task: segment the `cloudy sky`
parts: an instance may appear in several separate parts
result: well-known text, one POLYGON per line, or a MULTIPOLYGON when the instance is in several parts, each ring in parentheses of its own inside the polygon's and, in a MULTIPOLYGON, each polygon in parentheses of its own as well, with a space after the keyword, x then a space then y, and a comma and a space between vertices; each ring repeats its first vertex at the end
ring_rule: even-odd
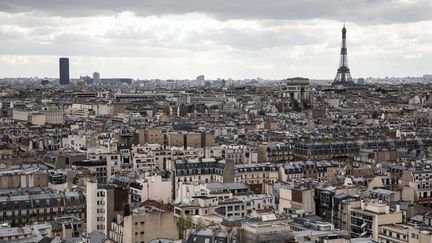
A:
POLYGON ((347 25, 349 63, 353 77, 418 76, 432 72, 432 0, 183 0, 0 0, 0 77, 34 76, 45 77, 58 77, 58 59, 61 55, 70 57, 72 78, 98 71, 104 77, 159 78, 194 78, 201 73, 210 78, 261 78, 278 79, 295 76, 314 78, 334 79, 339 59, 341 29, 344 19, 347 25))

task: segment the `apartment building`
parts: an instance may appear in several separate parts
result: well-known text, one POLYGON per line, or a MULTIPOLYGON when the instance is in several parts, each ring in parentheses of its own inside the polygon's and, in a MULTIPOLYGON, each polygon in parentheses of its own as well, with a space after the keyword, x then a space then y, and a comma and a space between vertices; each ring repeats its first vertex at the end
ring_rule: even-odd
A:
MULTIPOLYGON (((48 223, 38 223, 40 224, 34 223, 36 224, 26 225, 22 227, 18 227, 0 226, 0 242, 4 243, 9 242, 38 242, 42 241, 46 237, 53 237, 52 226, 48 223)), ((55 239, 58 240, 60 239, 55 239)))
POLYGON ((129 203, 129 199, 128 190, 126 189, 119 188, 113 185, 99 185, 94 181, 88 181, 86 187, 87 220, 86 225, 87 229, 87 233, 95 231, 99 232, 103 234, 108 235, 110 225, 117 212, 122 210, 125 204, 129 203))
POLYGON ((214 182, 212 183, 207 183, 203 184, 195 183, 184 183, 179 186, 176 191, 176 200, 184 201, 191 197, 191 196, 204 193, 204 194, 217 197, 219 201, 227 198, 231 198, 235 195, 239 195, 250 194, 249 186, 243 183, 228 183, 214 182))
MULTIPOLYGON (((197 159, 177 160, 175 162, 175 181, 177 186, 181 182, 201 182, 201 183, 218 182, 216 181, 222 182, 225 165, 225 161, 222 160, 218 161, 213 158, 208 158, 200 159, 202 158, 197 159)), ((175 187, 178 188, 178 186, 175 187)))
POLYGON ((279 189, 279 212, 283 212, 286 209, 297 209, 301 210, 305 213, 315 213, 314 190, 310 188, 285 186, 279 189))
POLYGON ((157 201, 163 203, 172 203, 173 193, 172 180, 162 175, 150 175, 145 178, 138 179, 136 182, 132 182, 130 185, 131 200, 134 202, 144 202, 148 200, 152 200, 157 201))
POLYGON ((0 223, 5 223, 9 224, 13 227, 39 222, 51 221, 58 217, 65 216, 75 216, 79 218, 85 217, 85 211, 86 205, 84 195, 77 192, 69 192, 63 193, 50 191, 32 190, 28 191, 19 191, 17 195, 12 192, 7 193, 0 196, 0 223))
POLYGON ((108 177, 111 173, 110 172, 110 166, 107 166, 107 160, 103 159, 105 160, 85 160, 77 161, 73 162, 72 169, 80 171, 87 171, 92 178, 96 178, 98 182, 102 184, 107 182, 108 177))
POLYGON ((416 170, 414 171, 404 171, 402 175, 401 182, 402 186, 409 186, 415 190, 415 200, 419 203, 425 206, 432 206, 432 170, 416 170))
POLYGON ((380 203, 373 201, 368 202, 361 202, 361 208, 353 209, 351 211, 351 237, 353 238, 370 237, 378 242, 380 232, 379 230, 379 226, 388 224, 397 223, 402 223, 403 217, 402 212, 398 209, 394 211, 390 211, 389 205, 380 203))
POLYGON ((231 146, 221 145, 222 146, 206 148, 205 154, 209 155, 211 157, 221 158, 227 161, 233 162, 235 164, 244 164, 257 163, 258 161, 258 154, 256 150, 255 149, 248 146, 242 145, 231 146))
POLYGON ((354 186, 341 186, 335 187, 331 186, 319 185, 315 189, 314 196, 316 208, 316 214, 327 222, 334 223, 335 219, 341 219, 335 216, 335 211, 339 210, 337 206, 345 200, 348 199, 354 195, 358 194, 358 187, 354 186))
POLYGON ((256 187, 256 193, 264 193, 264 185, 269 183, 269 184, 277 182, 279 179, 279 171, 276 165, 268 163, 262 164, 243 164, 235 165, 234 170, 234 182, 239 182, 247 184, 256 187))
POLYGON ((379 227, 378 243, 385 243, 389 242, 402 243, 425 243, 432 242, 432 229, 428 227, 412 225, 408 224, 399 224, 395 223, 393 224, 383 225, 379 227))
POLYGON ((150 242, 157 239, 174 240, 178 240, 178 232, 177 221, 172 212, 166 211, 153 206, 145 206, 134 209, 130 212, 119 213, 111 222, 111 229, 109 235, 112 240, 117 243, 138 242, 150 242))
POLYGON ((297 179, 303 178, 304 176, 304 166, 302 166, 301 162, 290 162, 292 163, 287 163, 279 167, 279 177, 281 181, 285 182, 297 179))
POLYGON ((132 146, 132 157, 133 169, 136 171, 146 171, 159 170, 163 170, 167 169, 168 165, 168 161, 172 160, 174 155, 176 155, 176 151, 169 147, 158 144, 148 144, 142 145, 132 146))
POLYGON ((62 147, 65 148, 76 150, 85 150, 87 147, 87 142, 89 138, 85 135, 81 134, 71 134, 64 137, 62 139, 62 147))
POLYGON ((258 162, 261 163, 269 162, 276 163, 280 162, 282 163, 288 161, 291 157, 292 159, 291 152, 291 148, 288 144, 278 143, 262 143, 264 144, 259 144, 257 149, 258 153, 258 162))
POLYGON ((48 174, 47 176, 48 167, 41 165, 25 165, 21 166, 11 166, 3 168, 0 172, 0 189, 18 188, 46 187, 48 186, 48 174))
POLYGON ((245 215, 248 215, 257 210, 271 211, 276 209, 275 200, 273 195, 271 194, 251 194, 247 195, 237 195, 232 198, 237 199, 241 201, 245 204, 246 213, 245 215))

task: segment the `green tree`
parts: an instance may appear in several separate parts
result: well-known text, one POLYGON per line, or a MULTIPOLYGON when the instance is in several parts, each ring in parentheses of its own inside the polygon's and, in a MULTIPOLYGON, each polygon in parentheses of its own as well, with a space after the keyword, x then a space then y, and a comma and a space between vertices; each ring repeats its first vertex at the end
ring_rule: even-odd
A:
POLYGON ((182 240, 183 239, 185 231, 193 227, 193 220, 191 215, 184 216, 183 214, 179 220, 178 224, 179 232, 179 236, 182 240))

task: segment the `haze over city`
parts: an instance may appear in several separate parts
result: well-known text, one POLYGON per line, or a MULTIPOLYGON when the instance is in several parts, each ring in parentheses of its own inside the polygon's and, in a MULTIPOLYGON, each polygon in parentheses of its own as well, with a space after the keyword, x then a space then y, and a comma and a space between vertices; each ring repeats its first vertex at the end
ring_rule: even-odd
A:
POLYGON ((348 31, 348 46, 353 77, 419 76, 428 73, 432 59, 432 31, 426 31, 432 28, 432 2, 428 0, 340 1, 333 0, 327 1, 285 1, 281 0, 257 1, 244 0, 234 1, 134 1, 130 0, 120 1, 95 0, 63 1, 47 0, 41 1, 0 1, 0 77, 58 77, 57 62, 59 57, 68 56, 71 62, 71 77, 90 74, 97 69, 106 77, 116 77, 176 79, 194 78, 199 74, 205 74, 209 78, 231 78, 235 79, 254 78, 280 79, 293 76, 305 76, 318 79, 333 79, 337 65, 340 45, 340 30, 345 20, 348 31))

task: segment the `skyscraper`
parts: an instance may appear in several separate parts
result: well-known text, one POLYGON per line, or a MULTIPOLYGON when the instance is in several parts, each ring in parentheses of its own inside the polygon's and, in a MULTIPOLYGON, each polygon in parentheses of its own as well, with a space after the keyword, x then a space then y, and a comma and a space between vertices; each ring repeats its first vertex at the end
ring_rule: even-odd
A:
POLYGON ((349 67, 348 66, 347 48, 346 39, 346 32, 345 23, 342 29, 342 41, 340 54, 340 58, 339 67, 337 70, 337 74, 332 85, 338 85, 349 86, 354 85, 354 83, 351 76, 349 67))
POLYGON ((59 70, 60 76, 59 83, 62 85, 66 85, 70 83, 69 70, 69 59, 67 58, 60 58, 59 61, 59 70))
POLYGON ((96 72, 94 72, 93 75, 93 82, 98 83, 100 80, 100 73, 96 72))

